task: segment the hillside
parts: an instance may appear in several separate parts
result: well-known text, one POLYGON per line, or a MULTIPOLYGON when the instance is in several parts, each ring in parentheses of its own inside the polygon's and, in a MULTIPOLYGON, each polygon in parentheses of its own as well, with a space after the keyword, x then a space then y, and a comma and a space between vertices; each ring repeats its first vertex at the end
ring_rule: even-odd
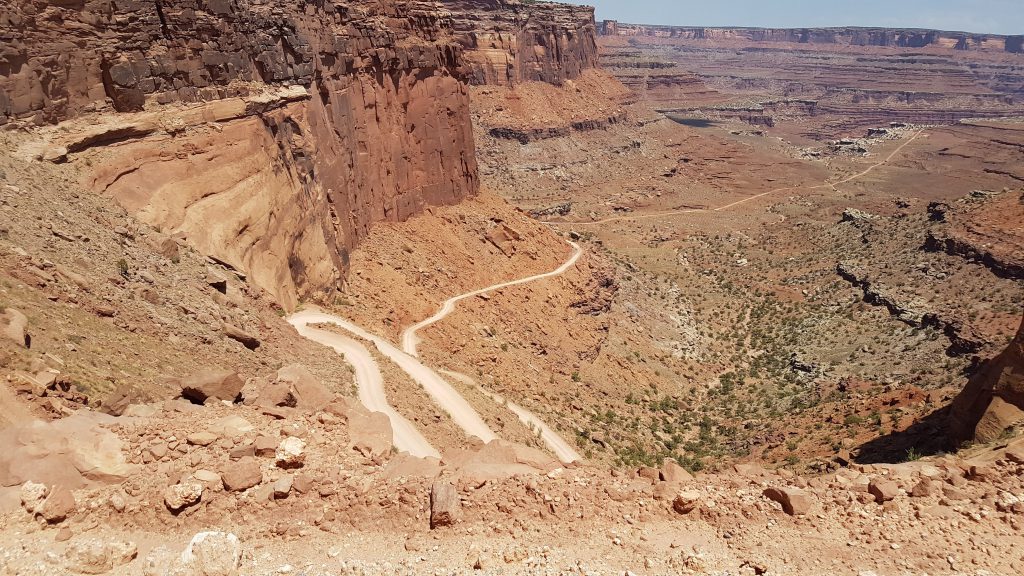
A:
POLYGON ((0 574, 92 574, 182 576, 389 574, 1014 574, 1019 564, 1024 510, 1024 397, 1021 393, 1024 215, 1021 55, 1016 37, 893 29, 717 29, 597 23, 591 7, 521 0, 181 0, 13 2, 0 7, 0 433, 0 574))

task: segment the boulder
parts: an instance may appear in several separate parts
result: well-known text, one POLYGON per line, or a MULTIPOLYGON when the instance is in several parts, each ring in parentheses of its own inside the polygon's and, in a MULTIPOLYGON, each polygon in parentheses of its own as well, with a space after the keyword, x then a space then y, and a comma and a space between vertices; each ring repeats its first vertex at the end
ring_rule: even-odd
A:
POLYGON ((221 532, 200 532, 193 537, 181 557, 182 562, 198 576, 238 576, 241 562, 241 547, 238 537, 231 533, 221 532))
POLYGON ((247 457, 251 457, 255 455, 254 447, 252 443, 243 443, 232 448, 228 451, 228 455, 231 460, 238 460, 247 457))
POLYGON ((58 145, 49 145, 39 154, 38 158, 43 161, 57 164, 66 162, 68 158, 68 151, 67 147, 58 145))
POLYGON ((430 494, 430 529, 454 525, 458 521, 461 503, 459 496, 454 486, 450 482, 439 481, 432 483, 430 494))
POLYGON ((229 371, 214 369, 210 369, 191 376, 179 382, 182 397, 201 405, 211 398, 220 400, 235 401, 238 397, 244 383, 236 373, 229 371))
POLYGON ((30 348, 31 344, 31 337, 28 331, 28 319, 24 314, 17 310, 12 308, 6 308, 0 316, 0 335, 21 347, 30 348))
POLYGON ((210 422, 207 426, 209 432, 230 438, 238 438, 255 429, 254 425, 244 418, 236 414, 233 414, 210 422))
POLYGON ((686 490, 678 493, 673 499, 672 506, 675 511, 680 514, 688 514, 698 507, 701 499, 701 493, 694 490, 686 490))
POLYGON ((879 479, 873 479, 869 484, 868 491, 875 499, 877 503, 882 503, 890 501, 896 498, 899 494, 899 486, 894 482, 889 480, 879 479))
POLYGON ((72 572, 83 574, 103 574, 111 571, 132 561, 137 555, 137 548, 134 543, 126 541, 114 541, 92 539, 83 541, 73 542, 68 545, 64 553, 63 561, 66 569, 72 572))
POLYGON ((263 481, 263 474, 259 461, 251 457, 246 457, 234 462, 230 463, 222 470, 220 474, 224 487, 228 491, 243 491, 259 484, 263 481))
POLYGON ((382 472, 382 478, 387 479, 414 478, 436 478, 440 472, 440 460, 432 457, 424 458, 413 456, 407 452, 401 452, 389 460, 382 472))
POLYGON ((293 477, 290 475, 283 476, 273 483, 273 494, 275 499, 283 499, 288 497, 292 489, 293 483, 293 477))
POLYGON ((738 464, 734 464, 733 468, 736 473, 742 477, 750 479, 755 478, 759 478, 767 475, 767 471, 762 466, 755 464, 742 463, 738 464))
POLYGON ((170 260, 173 262, 177 262, 180 258, 180 251, 178 243, 173 238, 165 237, 159 237, 153 241, 157 253, 170 260))
POLYGON ((261 344, 259 339, 242 329, 230 324, 223 324, 223 331, 224 335, 231 339, 236 340, 249 350, 256 350, 261 344))
POLYGON ((370 412, 364 409, 348 412, 348 429, 353 448, 365 457, 373 460, 377 460, 390 453, 393 445, 393 430, 389 419, 385 414, 378 412, 370 412))
POLYGON ((216 291, 222 294, 226 294, 228 289, 229 282, 227 277, 219 271, 208 267, 206 278, 206 283, 216 291))
POLYGON ((277 467, 286 468, 298 468, 303 466, 305 459, 305 441, 294 436, 290 436, 282 441, 275 452, 275 459, 277 467))
POLYGON ((304 474, 299 474, 294 477, 292 486, 295 491, 300 494, 305 494, 310 492, 313 487, 313 480, 311 477, 304 474))
POLYGON ((910 495, 915 498, 920 498, 941 495, 941 488, 940 484, 928 478, 922 478, 912 489, 910 495))
POLYGON ((1024 319, 1015 337, 1001 354, 984 363, 954 400, 951 406, 949 427, 952 439, 957 445, 968 440, 987 442, 998 439, 1008 427, 1024 419, 1024 319))
POLYGON ((126 415, 130 408, 150 402, 153 400, 150 395, 133 386, 125 384, 121 384, 113 391, 102 399, 100 406, 100 410, 104 413, 116 416, 126 415))
POLYGON ((44 484, 27 481, 20 487, 20 497, 22 505, 27 512, 33 516, 39 512, 49 492, 49 488, 44 484))
POLYGON ((979 420, 975 427, 975 440, 982 443, 992 442, 1000 438, 1004 431, 1024 421, 1024 410, 998 397, 994 397, 979 420))
POLYGON ((333 401, 336 395, 329 390, 310 372, 303 365, 294 364, 278 370, 276 383, 280 385, 287 385, 296 402, 294 407, 305 410, 320 410, 333 401))
POLYGON ((681 466, 674 460, 670 458, 666 458, 663 463, 660 473, 660 479, 665 482, 682 484, 692 482, 694 478, 691 473, 681 466))
POLYGON ((75 490, 85 487, 90 481, 120 483, 136 468, 126 463, 123 451, 123 441, 104 426, 117 422, 114 417, 96 412, 82 410, 71 416, 48 422, 34 421, 22 426, 11 426, 0 431, 0 472, 0 486, 7 487, 19 486, 30 480, 52 486, 59 485, 75 490))
POLYGON ((203 447, 208 446, 217 440, 220 436, 208 431, 202 431, 198 432, 189 433, 186 439, 188 444, 203 447))
POLYGON ((813 505, 813 497, 808 493, 800 489, 792 487, 768 487, 763 493, 765 497, 779 503, 782 507, 785 513, 792 516, 799 515, 805 515, 809 513, 813 505))
POLYGON ((201 469, 195 471, 192 476, 198 481, 208 486, 222 485, 222 480, 219 474, 209 470, 201 469))
MULTIPOLYGON (((257 394, 256 405, 262 407, 282 407, 295 408, 298 404, 298 400, 289 383, 279 382, 266 382, 258 388, 257 394)), ((248 393, 246 393, 246 403, 248 403, 248 393)))
POLYGON ((170 486, 164 491, 164 502, 166 506, 171 512, 176 513, 199 502, 203 493, 203 484, 193 479, 189 479, 178 484, 170 486))
POLYGON ((52 524, 62 522, 72 515, 77 510, 77 504, 74 496, 71 490, 64 486, 54 486, 49 491, 48 495, 36 514, 41 517, 48 523, 52 524))
POLYGON ((648 466, 642 466, 637 469, 637 473, 638 477, 646 479, 652 482, 656 482, 660 481, 660 472, 658 469, 648 466))
POLYGON ((258 436, 255 440, 253 446, 254 452, 256 456, 265 457, 274 457, 276 453, 279 443, 275 438, 267 436, 258 436))

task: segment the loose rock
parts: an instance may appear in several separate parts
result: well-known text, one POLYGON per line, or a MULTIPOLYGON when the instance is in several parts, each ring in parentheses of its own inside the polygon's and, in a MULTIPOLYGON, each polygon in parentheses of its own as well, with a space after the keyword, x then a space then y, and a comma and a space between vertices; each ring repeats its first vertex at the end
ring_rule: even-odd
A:
POLYGON ((303 465, 305 458, 305 441, 296 437, 288 437, 281 442, 275 453, 275 457, 277 466, 283 468, 297 468, 303 465))
POLYGON ((203 483, 196 481, 190 480, 168 487, 164 493, 164 502, 167 508, 173 512, 178 512, 199 502, 202 496, 203 490, 203 483))
POLYGON ((813 504, 812 496, 808 493, 800 489, 791 487, 771 487, 764 490, 763 494, 769 499, 779 503, 782 507, 785 513, 792 516, 797 515, 805 515, 809 513, 813 504))
POLYGON ((199 373, 180 381, 181 396, 195 403, 202 404, 211 398, 232 401, 236 400, 244 384, 240 377, 235 372, 215 370, 211 370, 199 373))
POLYGON ((432 485, 430 495, 430 528, 434 529, 455 524, 458 519, 461 503, 457 492, 454 486, 447 482, 438 481, 432 485))
POLYGON ((195 432, 188 435, 186 439, 187 443, 191 445, 202 446, 204 447, 210 445, 218 439, 217 435, 207 431, 200 432, 195 432))
POLYGON ((74 496, 70 489, 63 486, 56 486, 50 489, 49 494, 37 513, 40 516, 48 523, 52 524, 62 522, 73 514, 77 508, 77 504, 74 496))
POLYGON ((30 481, 26 481, 21 487, 20 492, 20 496, 22 505, 28 513, 34 515, 38 513, 41 509, 46 497, 49 493, 49 489, 46 485, 30 481))
POLYGON ((226 336, 241 343, 246 348, 250 350, 258 349, 261 343, 259 339, 238 327, 228 324, 223 324, 223 331, 226 336))
POLYGON ((203 576, 238 576, 241 558, 241 549, 238 537, 231 533, 219 532, 200 532, 193 537, 181 558, 185 565, 191 567, 194 573, 203 576))
POLYGON ((882 503, 890 501, 896 498, 899 493, 899 488, 894 482, 881 479, 874 479, 869 483, 868 490, 878 503, 882 503))
POLYGON ((674 510, 680 514, 687 514, 698 508, 701 496, 700 492, 692 490, 688 490, 679 493, 674 497, 672 505, 674 510))
POLYGON ((111 541, 87 540, 72 543, 68 546, 64 554, 64 565, 69 571, 85 574, 104 574, 133 560, 137 555, 137 548, 134 543, 125 541, 111 541))
POLYGON ((227 466, 221 473, 221 478, 225 489, 229 491, 242 491, 257 485, 263 481, 263 476, 259 461, 251 457, 245 457, 238 461, 227 466))
POLYGON ((24 314, 17 310, 12 308, 6 308, 0 316, 0 335, 22 347, 27 348, 31 348, 31 337, 28 331, 28 318, 24 314))

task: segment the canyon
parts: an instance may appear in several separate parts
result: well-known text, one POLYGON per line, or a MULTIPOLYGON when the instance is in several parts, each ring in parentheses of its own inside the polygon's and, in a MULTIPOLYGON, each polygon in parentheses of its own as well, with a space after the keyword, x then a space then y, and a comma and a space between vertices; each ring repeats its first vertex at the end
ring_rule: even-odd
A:
POLYGON ((789 29, 769 28, 717 28, 626 24, 611 20, 604 20, 600 27, 602 35, 609 36, 647 37, 687 40, 736 40, 746 42, 756 42, 845 46, 865 46, 920 49, 929 48, 965 51, 1002 51, 1012 53, 1021 53, 1022 36, 1015 36, 934 30, 850 27, 789 29))
POLYGON ((1020 562, 1024 507, 1024 398, 1021 394, 1024 226, 1024 72, 1020 37, 924 30, 703 28, 598 22, 591 7, 523 0, 132 0, 12 1, 0 7, 0 432, 0 574, 96 573, 195 576, 254 574, 778 574, 1013 573, 1020 562))
POLYGON ((764 127, 785 127, 787 137, 826 140, 855 136, 867 129, 885 127, 890 121, 925 124, 950 124, 962 119, 1019 116, 1022 107, 1020 93, 1024 84, 1019 65, 1019 38, 936 31, 843 28, 799 30, 652 27, 606 22, 602 27, 606 66, 625 84, 636 87, 657 109, 682 118, 738 119, 764 127))

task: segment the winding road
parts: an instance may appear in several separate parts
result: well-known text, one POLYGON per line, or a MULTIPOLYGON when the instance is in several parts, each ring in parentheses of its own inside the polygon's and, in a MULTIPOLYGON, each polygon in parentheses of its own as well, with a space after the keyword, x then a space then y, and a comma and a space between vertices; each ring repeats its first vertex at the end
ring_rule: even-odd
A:
MULTIPOLYGON (((378 336, 343 318, 320 311, 309 310, 296 313, 287 319, 295 326, 313 323, 330 323, 374 344, 380 353, 387 357, 404 371, 415 381, 422 386, 429 396, 450 415, 455 424, 461 428, 467 435, 476 436, 485 442, 493 441, 497 436, 469 403, 447 382, 435 372, 382 337, 378 336)), ((372 394, 384 396, 383 383, 376 383, 372 379, 365 382, 357 382, 357 387, 380 388, 372 394)), ((318 339, 322 335, 313 333, 306 337, 326 345, 333 347, 334 342, 325 342, 318 339)))
MULTIPOLYGON (((417 429, 388 403, 381 374, 375 359, 360 342, 342 335, 311 327, 310 324, 332 324, 374 344, 378 351, 397 365, 422 387, 435 402, 449 413, 455 423, 468 435, 477 437, 486 442, 496 439, 496 435, 466 400, 436 372, 423 364, 416 357, 417 331, 443 319, 451 313, 459 301, 488 292, 562 275, 577 262, 583 251, 577 243, 568 242, 573 249, 573 253, 566 262, 553 271, 497 284, 454 297, 444 302, 439 311, 429 318, 405 330, 402 337, 404 351, 386 340, 341 317, 314 309, 297 312, 286 319, 301 336, 331 348, 343 355, 354 368, 360 402, 370 410, 384 413, 391 420, 396 448, 418 457, 438 457, 439 453, 417 429)), ((555 431, 529 411, 481 388, 484 395, 507 408, 532 429, 539 429, 543 440, 560 460, 567 463, 581 459, 579 454, 555 431)), ((449 372, 450 377, 461 379, 475 385, 472 379, 460 374, 449 372)))
POLYGON ((440 457, 439 453, 412 423, 399 414, 387 401, 382 375, 375 360, 367 348, 356 340, 331 332, 310 327, 308 324, 336 323, 337 317, 313 310, 306 310, 292 315, 287 319, 296 329, 301 336, 329 347, 341 354, 354 368, 359 400, 368 410, 383 413, 389 417, 393 431, 393 442, 398 451, 406 451, 416 457, 440 457))
POLYGON ((884 159, 870 166, 861 172, 835 182, 827 182, 823 184, 812 186, 799 186, 781 187, 764 192, 715 208, 704 208, 680 210, 636 215, 611 217, 593 221, 582 221, 564 222, 552 221, 543 223, 550 224, 594 225, 622 221, 630 221, 666 217, 684 214, 698 213, 721 212, 765 196, 780 192, 794 190, 815 190, 825 188, 836 189, 837 185, 844 184, 863 177, 877 168, 888 163, 904 149, 922 135, 925 130, 918 130, 913 136, 903 143, 884 159))
POLYGON ((484 395, 496 403, 505 407, 516 415, 520 421, 532 430, 539 429, 542 440, 561 462, 568 463, 583 459, 562 436, 530 411, 504 398, 485 389, 468 376, 453 371, 441 370, 442 373, 476 388, 484 395))
POLYGON ((520 285, 562 275, 577 262, 582 253, 581 247, 574 242, 566 241, 573 249, 573 253, 570 258, 555 270, 545 273, 493 285, 454 297, 446 300, 435 314, 416 324, 405 329, 401 336, 402 348, 410 356, 418 356, 417 349, 419 340, 417 332, 444 319, 452 312, 460 301, 504 288, 520 285))

